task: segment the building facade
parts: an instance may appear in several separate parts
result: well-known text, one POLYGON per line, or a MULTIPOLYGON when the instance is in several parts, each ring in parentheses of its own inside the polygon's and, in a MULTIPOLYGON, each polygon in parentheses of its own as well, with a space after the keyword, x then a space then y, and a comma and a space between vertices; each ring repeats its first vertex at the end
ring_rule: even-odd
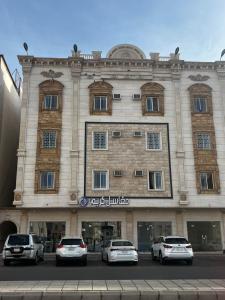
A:
POLYGON ((18 154, 17 181, 14 200, 15 211, 9 212, 12 223, 16 224, 18 232, 36 232, 46 240, 46 251, 54 251, 58 239, 63 235, 82 235, 87 243, 89 251, 99 251, 106 240, 112 238, 126 238, 132 240, 140 251, 149 251, 154 238, 163 234, 175 234, 187 236, 197 251, 221 251, 225 249, 225 126, 224 122, 225 106, 225 62, 187 62, 172 54, 168 57, 162 57, 157 53, 151 53, 148 59, 140 48, 125 44, 113 47, 103 59, 100 51, 93 51, 91 55, 83 55, 79 51, 66 58, 42 58, 31 56, 18 56, 23 69, 23 92, 20 135, 18 154))
MULTIPOLYGON (((16 155, 18 146, 19 137, 20 115, 20 111, 21 101, 19 93, 20 89, 16 84, 10 72, 3 55, 0 55, 0 208, 4 214, 5 209, 11 206, 12 207, 14 196, 14 191, 16 183, 16 179, 17 159, 16 155)), ((0 232, 5 231, 4 235, 0 234, 0 249, 3 242, 8 231, 15 231, 16 229, 15 225, 10 222, 11 216, 5 218, 4 222, 0 224, 0 232)))

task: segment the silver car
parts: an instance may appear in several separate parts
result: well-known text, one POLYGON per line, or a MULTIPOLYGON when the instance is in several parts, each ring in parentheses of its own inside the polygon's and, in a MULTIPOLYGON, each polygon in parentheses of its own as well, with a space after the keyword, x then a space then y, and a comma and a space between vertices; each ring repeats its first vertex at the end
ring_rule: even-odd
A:
POLYGON ((87 264, 87 247, 82 238, 80 237, 63 237, 59 243, 56 250, 56 266, 58 266, 62 263, 68 261, 78 261, 85 265, 87 264))
POLYGON ((102 253, 102 260, 108 262, 106 263, 121 262, 132 262, 135 264, 139 263, 138 262, 138 255, 137 251, 134 246, 133 243, 127 240, 118 239, 116 240, 109 240, 103 248, 102 253))
POLYGON ((2 254, 3 260, 4 265, 6 266, 10 264, 11 262, 20 261, 30 261, 36 264, 41 260, 44 260, 44 246, 38 236, 34 234, 10 234, 7 238, 4 245, 2 254))
POLYGON ((188 242, 186 238, 181 236, 162 236, 157 240, 156 240, 152 246, 152 251, 151 249, 152 256, 152 260, 154 260, 159 259, 159 260, 161 264, 165 264, 167 260, 182 260, 187 262, 187 264, 192 265, 193 261, 193 252, 192 245, 188 242))

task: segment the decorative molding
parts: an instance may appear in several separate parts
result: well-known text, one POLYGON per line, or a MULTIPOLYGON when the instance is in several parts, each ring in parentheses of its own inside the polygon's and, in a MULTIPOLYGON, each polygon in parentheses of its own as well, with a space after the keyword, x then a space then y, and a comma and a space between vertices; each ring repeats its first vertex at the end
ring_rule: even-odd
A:
POLYGON ((198 75, 189 75, 188 78, 189 78, 193 81, 202 81, 200 82, 204 81, 207 81, 210 77, 206 75, 196 74, 198 75))
POLYGON ((63 74, 62 72, 56 72, 53 70, 49 69, 48 73, 47 71, 43 71, 40 73, 43 77, 50 78, 53 80, 53 79, 61 77, 63 74))

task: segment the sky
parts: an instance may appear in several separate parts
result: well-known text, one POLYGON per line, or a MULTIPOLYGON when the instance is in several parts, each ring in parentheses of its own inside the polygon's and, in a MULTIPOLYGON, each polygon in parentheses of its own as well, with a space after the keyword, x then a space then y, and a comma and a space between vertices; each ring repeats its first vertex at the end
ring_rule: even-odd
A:
POLYGON ((17 59, 17 54, 25 54, 23 47, 23 42, 27 42, 29 49, 29 55, 41 57, 69 57, 74 43, 82 53, 89 54, 93 50, 101 50, 104 58, 108 51, 117 44, 132 44, 142 49, 148 58, 150 52, 159 52, 161 56, 169 56, 178 45, 180 49, 180 58, 189 61, 212 61, 219 60, 221 52, 225 47, 225 0, 109 0, 85 0, 81 1, 75 0, 0 0, 0 54, 3 54, 12 73, 17 68, 21 72, 20 66, 17 59))

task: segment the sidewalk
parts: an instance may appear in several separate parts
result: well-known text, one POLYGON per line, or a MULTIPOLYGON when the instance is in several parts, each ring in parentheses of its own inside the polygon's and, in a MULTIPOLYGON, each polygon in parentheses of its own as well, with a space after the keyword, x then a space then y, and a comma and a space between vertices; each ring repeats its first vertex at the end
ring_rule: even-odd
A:
POLYGON ((119 280, 121 281, 114 280, 100 281, 94 280, 92 281, 14 281, 0 281, 0 292, 1 300, 54 300, 110 300, 190 300, 194 299, 209 300, 220 300, 225 299, 225 280, 119 280))

